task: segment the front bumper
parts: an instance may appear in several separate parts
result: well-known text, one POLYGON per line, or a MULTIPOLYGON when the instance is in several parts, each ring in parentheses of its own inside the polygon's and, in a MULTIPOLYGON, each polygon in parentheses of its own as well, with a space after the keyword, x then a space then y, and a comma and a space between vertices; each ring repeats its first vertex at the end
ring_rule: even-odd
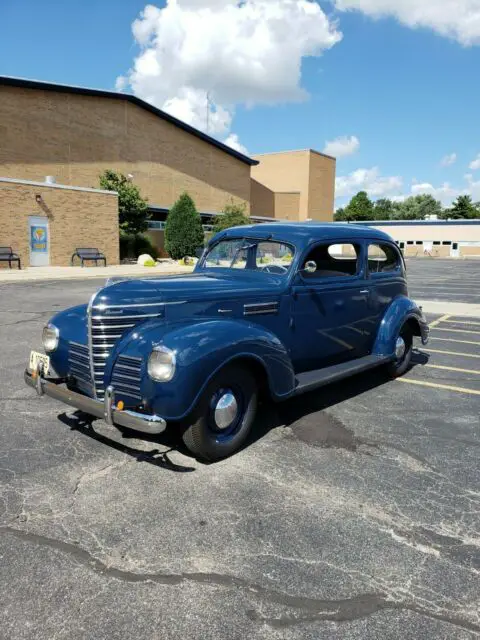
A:
POLYGON ((104 419, 109 425, 118 425, 148 434, 161 434, 166 428, 166 421, 158 415, 145 414, 127 410, 119 410, 115 405, 115 389, 111 386, 107 387, 104 402, 99 401, 69 390, 62 380, 46 379, 43 375, 40 367, 36 372, 25 369, 24 377, 26 384, 36 389, 38 395, 41 396, 45 394, 51 397, 96 417, 104 419))

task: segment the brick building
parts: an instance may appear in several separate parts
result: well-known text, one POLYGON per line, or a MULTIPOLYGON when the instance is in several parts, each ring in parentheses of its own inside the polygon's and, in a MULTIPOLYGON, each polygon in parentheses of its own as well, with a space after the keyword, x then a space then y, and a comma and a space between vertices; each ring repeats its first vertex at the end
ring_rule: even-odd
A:
MULTIPOLYGON (((206 224, 231 201, 244 205, 255 219, 332 219, 335 160, 310 151, 282 155, 283 169, 274 154, 250 158, 132 95, 11 78, 0 77, 0 178, 31 182, 33 196, 38 184, 45 184, 46 176, 52 176, 60 190, 48 186, 43 198, 54 197, 57 223, 50 225, 51 244, 50 264, 65 264, 66 257, 80 240, 67 237, 54 239, 63 210, 57 195, 60 191, 70 204, 76 200, 77 216, 82 219, 82 244, 108 251, 107 243, 118 244, 118 223, 111 216, 101 219, 104 213, 98 202, 109 202, 108 207, 114 202, 98 190, 95 198, 93 189, 99 188, 99 175, 106 169, 112 169, 131 176, 151 205, 152 229, 161 229, 169 209, 182 192, 187 191, 193 198, 206 224), (83 191, 62 191, 61 187, 80 187, 83 191)), ((0 182, 0 245, 15 245, 13 249, 21 253, 24 265, 30 262, 28 247, 29 231, 22 218, 46 217, 44 210, 12 204, 12 182, 0 182)), ((17 189, 24 193, 27 183, 17 189)))

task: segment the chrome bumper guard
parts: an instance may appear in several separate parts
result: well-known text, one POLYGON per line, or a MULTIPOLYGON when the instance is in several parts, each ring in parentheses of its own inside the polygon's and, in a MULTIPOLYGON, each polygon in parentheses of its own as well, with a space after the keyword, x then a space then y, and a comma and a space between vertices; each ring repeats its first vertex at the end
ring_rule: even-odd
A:
POLYGON ((44 394, 96 417, 104 419, 110 425, 118 425, 149 434, 160 434, 166 429, 166 421, 157 415, 144 414, 128 410, 119 410, 115 405, 115 392, 112 386, 107 387, 103 403, 68 389, 64 383, 50 379, 46 379, 43 375, 42 366, 35 372, 25 369, 24 378, 27 385, 35 388, 39 397, 44 394))

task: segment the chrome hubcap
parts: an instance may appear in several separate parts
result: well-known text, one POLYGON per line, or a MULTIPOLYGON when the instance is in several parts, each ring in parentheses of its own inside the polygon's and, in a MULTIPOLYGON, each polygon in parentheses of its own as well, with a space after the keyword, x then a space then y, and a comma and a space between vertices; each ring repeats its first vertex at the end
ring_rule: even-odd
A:
POLYGON ((398 337, 396 342, 395 353, 397 360, 401 360, 404 356, 405 355, 406 347, 404 339, 402 337, 398 337))
POLYGON ((220 396, 215 406, 214 412, 214 416, 216 427, 221 430, 226 429, 231 426, 237 416, 238 408, 237 400, 231 391, 227 391, 220 396))

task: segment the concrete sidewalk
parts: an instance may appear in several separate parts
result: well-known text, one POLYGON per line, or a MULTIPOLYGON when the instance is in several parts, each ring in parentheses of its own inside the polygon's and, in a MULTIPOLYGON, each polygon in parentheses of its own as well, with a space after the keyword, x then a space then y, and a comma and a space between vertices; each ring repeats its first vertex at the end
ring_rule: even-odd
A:
POLYGON ((455 302, 420 300, 415 299, 416 303, 423 308, 424 313, 439 314, 445 314, 457 316, 474 317, 480 317, 480 304, 475 304, 455 302))
POLYGON ((136 264, 130 265, 118 265, 103 267, 82 267, 78 266, 72 267, 29 267, 21 270, 13 269, 0 269, 0 284, 6 283, 68 279, 79 279, 96 278, 125 277, 159 276, 189 273, 193 270, 193 266, 182 266, 176 263, 161 263, 154 267, 142 267, 136 264))

